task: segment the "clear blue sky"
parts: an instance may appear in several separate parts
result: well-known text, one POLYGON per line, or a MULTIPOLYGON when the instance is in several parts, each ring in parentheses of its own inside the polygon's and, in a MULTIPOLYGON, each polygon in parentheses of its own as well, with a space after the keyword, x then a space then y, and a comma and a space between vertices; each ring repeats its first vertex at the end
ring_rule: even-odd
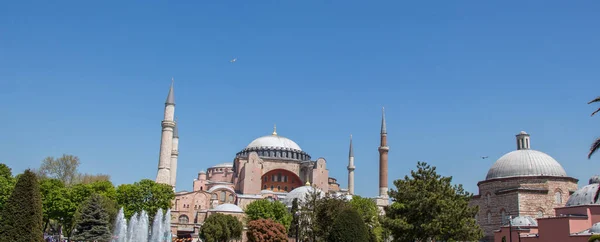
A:
POLYGON ((581 179, 580 186, 592 175, 600 172, 600 155, 587 161, 587 149, 595 137, 600 136, 600 117, 589 118, 595 107, 585 103, 600 94, 600 34, 598 30, 600 3, 592 1, 577 2, 553 1, 431 1, 189 1, 150 2, 114 1, 6 1, 0 8, 0 128, 0 160, 20 172, 29 167, 38 167, 43 157, 73 154, 81 158, 83 172, 110 174, 115 184, 129 183, 156 176, 163 109, 171 77, 175 77, 177 110, 180 128, 179 189, 190 189, 197 172, 217 163, 232 161, 235 154, 257 137, 271 133, 273 124, 277 124, 279 134, 291 138, 315 158, 326 157, 330 173, 345 187, 349 135, 353 133, 355 146, 357 193, 368 196, 377 195, 378 147, 381 107, 385 106, 388 119, 390 180, 403 177, 420 161, 426 161, 473 192, 493 162, 503 154, 515 149, 515 135, 523 129, 532 135, 532 148, 546 152, 562 163, 569 175, 581 179))

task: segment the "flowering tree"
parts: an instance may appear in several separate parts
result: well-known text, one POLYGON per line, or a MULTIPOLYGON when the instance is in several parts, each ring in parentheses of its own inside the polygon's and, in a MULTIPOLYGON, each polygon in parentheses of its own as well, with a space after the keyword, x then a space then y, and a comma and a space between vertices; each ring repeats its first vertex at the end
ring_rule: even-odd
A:
POLYGON ((286 228, 282 225, 270 219, 257 219, 259 220, 254 220, 248 223, 248 228, 247 235, 249 242, 283 242, 287 241, 286 228))

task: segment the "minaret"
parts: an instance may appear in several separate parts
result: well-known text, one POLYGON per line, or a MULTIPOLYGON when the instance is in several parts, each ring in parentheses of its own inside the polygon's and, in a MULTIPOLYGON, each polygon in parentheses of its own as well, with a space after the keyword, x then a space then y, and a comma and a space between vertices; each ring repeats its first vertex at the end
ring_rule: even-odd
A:
POLYGON ((347 169, 348 169, 348 192, 350 195, 354 195, 354 169, 355 171, 354 160, 353 148, 352 139, 352 135, 350 135, 350 139, 349 156, 349 161, 347 169))
POLYGON ((379 157, 379 197, 384 198, 388 198, 388 156, 389 148, 387 144, 387 132, 386 127, 385 112, 383 107, 382 110, 382 119, 380 137, 380 147, 378 148, 380 156, 379 157))
POLYGON ((174 118, 175 101, 174 94, 174 79, 172 81, 169 92, 166 100, 164 112, 164 119, 162 122, 162 130, 160 150, 158 169, 156 180, 157 183, 167 184, 171 184, 170 175, 170 166, 171 156, 173 144, 173 133, 175 125, 174 118))
POLYGON ((176 121, 173 133, 172 146, 171 156, 170 167, 170 183, 174 190, 175 190, 176 184, 177 168, 178 152, 178 144, 179 140, 178 131, 178 125, 177 121, 176 121))
POLYGON ((530 149, 530 135, 525 132, 526 131, 522 131, 517 135, 516 136, 517 146, 517 150, 526 150, 530 149))

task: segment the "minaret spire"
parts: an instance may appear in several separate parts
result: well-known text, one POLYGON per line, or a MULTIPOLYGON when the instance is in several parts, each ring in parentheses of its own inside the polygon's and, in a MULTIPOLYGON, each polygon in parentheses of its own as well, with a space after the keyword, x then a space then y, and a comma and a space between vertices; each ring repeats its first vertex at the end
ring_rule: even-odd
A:
POLYGON ((381 125, 380 142, 380 146, 378 150, 380 154, 379 159, 379 164, 380 168, 379 173, 379 196, 382 198, 388 198, 388 156, 389 148, 387 144, 387 133, 385 115, 385 111, 382 107, 382 118, 381 125))
POLYGON ((171 184, 171 161, 173 149, 173 140, 175 124, 174 117, 175 106, 174 89, 174 80, 172 79, 171 85, 169 91, 165 104, 164 114, 164 118, 161 125, 162 127, 161 143, 160 148, 158 170, 156 180, 157 183, 167 184, 171 184))
POLYGON ((276 128, 276 124, 274 124, 273 133, 272 134, 273 136, 277 136, 276 128))
POLYGON ((349 161, 347 169, 348 169, 348 192, 350 195, 354 195, 354 172, 355 168, 354 163, 354 155, 353 150, 352 135, 350 135, 350 139, 349 156, 349 161))

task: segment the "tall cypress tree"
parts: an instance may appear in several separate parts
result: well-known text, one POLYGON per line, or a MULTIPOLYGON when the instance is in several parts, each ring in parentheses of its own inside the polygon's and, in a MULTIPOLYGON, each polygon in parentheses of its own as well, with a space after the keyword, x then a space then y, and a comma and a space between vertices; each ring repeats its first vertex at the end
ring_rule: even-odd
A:
POLYGON ((78 241, 110 241, 112 236, 110 230, 110 217, 108 212, 104 205, 105 204, 103 195, 93 194, 82 206, 77 215, 76 231, 74 234, 72 239, 78 241))
POLYGON ((27 169, 19 178, 12 193, 0 213, 0 241, 29 242, 34 242, 43 241, 42 221, 43 217, 41 195, 39 185, 35 174, 27 169))

